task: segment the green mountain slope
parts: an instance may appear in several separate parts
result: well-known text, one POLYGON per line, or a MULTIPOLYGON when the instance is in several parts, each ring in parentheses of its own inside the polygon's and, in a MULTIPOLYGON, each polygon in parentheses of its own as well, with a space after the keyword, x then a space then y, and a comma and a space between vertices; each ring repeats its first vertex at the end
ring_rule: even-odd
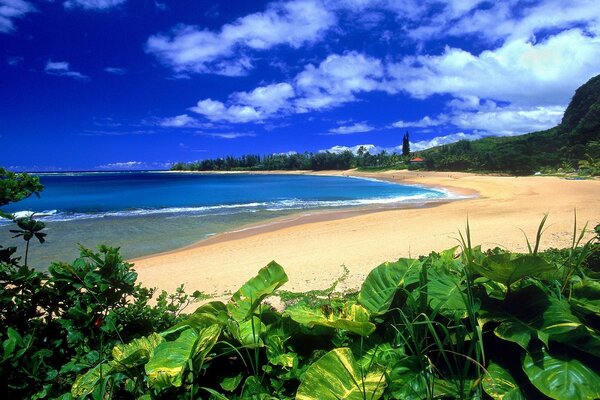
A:
POLYGON ((475 170, 527 174, 546 168, 557 168, 562 166, 591 168, 600 161, 600 75, 591 79, 577 90, 564 114, 561 124, 554 128, 548 130, 510 137, 488 137, 470 142, 464 141, 437 147, 420 152, 420 156, 426 159, 428 168, 439 170, 475 170))

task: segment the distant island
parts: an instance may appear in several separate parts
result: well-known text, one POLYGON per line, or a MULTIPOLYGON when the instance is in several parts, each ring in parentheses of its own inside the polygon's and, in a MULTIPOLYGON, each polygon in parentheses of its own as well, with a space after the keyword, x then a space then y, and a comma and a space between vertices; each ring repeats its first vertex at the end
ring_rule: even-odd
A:
MULTIPOLYGON (((413 153, 406 151, 402 154, 382 152, 378 154, 370 154, 366 148, 360 147, 356 154, 348 150, 338 153, 333 152, 274 154, 263 156, 256 154, 249 154, 238 157, 230 156, 223 158, 209 159, 187 163, 179 162, 174 164, 171 169, 175 171, 236 171, 285 170, 345 170, 355 168, 366 170, 391 169, 422 169, 445 171, 466 171, 508 173, 516 175, 528 175, 540 171, 548 173, 559 171, 579 171, 582 175, 600 176, 600 74, 577 89, 559 125, 547 130, 517 136, 499 137, 488 137, 472 141, 462 140, 452 144, 439 146, 413 153)), ((408 150, 408 134, 404 136, 403 150, 408 150)))

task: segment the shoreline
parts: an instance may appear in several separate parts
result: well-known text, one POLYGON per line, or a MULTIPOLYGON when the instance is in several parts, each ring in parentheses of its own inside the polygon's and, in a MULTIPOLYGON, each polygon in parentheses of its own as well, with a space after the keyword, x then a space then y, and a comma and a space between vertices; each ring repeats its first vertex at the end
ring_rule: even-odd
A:
POLYGON ((127 261, 136 263, 159 256, 174 254, 179 252, 215 244, 246 238, 258 234, 274 232, 281 229, 309 224, 318 222, 335 221, 362 215, 393 210, 410 209, 421 209, 439 206, 451 202, 468 200, 480 196, 477 191, 460 188, 452 188, 436 185, 428 185, 415 183, 408 181, 400 182, 391 177, 367 176, 353 170, 335 171, 315 171, 295 170, 293 171, 166 171, 166 173, 219 174, 303 175, 346 177, 365 179, 372 179, 395 184, 408 185, 443 191, 457 197, 453 197, 417 202, 413 202, 385 205, 370 205, 306 211, 301 210, 285 216, 270 218, 256 222, 239 226, 230 231, 220 232, 185 246, 170 250, 150 254, 133 258, 127 261))
POLYGON ((486 248, 501 246, 517 252, 527 252, 522 230, 533 238, 544 213, 549 212, 547 230, 542 239, 542 248, 570 246, 573 227, 573 209, 576 208, 580 229, 587 220, 591 229, 600 221, 600 180, 570 180, 554 177, 512 177, 464 173, 396 170, 379 172, 350 171, 303 171, 257 171, 263 173, 353 176, 446 190, 462 195, 479 196, 457 201, 440 202, 426 207, 408 208, 332 210, 303 217, 300 213, 258 226, 243 227, 227 234, 220 234, 180 249, 133 259, 140 281, 145 285, 173 292, 177 286, 184 283, 188 293, 197 290, 227 298, 223 293, 234 291, 271 260, 279 262, 286 270, 290 280, 283 289, 296 291, 326 288, 340 273, 342 264, 349 269, 350 275, 341 290, 357 289, 369 271, 381 263, 404 257, 415 257, 455 246, 458 229, 463 229, 468 217, 474 242, 486 248))

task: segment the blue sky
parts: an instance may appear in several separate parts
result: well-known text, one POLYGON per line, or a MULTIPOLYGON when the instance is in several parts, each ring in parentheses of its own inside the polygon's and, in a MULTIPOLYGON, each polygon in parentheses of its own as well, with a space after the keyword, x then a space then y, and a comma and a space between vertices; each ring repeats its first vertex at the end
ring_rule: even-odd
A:
POLYGON ((402 142, 403 133, 409 130, 413 149, 490 135, 513 135, 548 128, 557 124, 575 89, 600 72, 600 7, 595 0, 498 1, 364 0, 215 1, 185 0, 0 0, 0 165, 18 170, 53 170, 165 168, 172 162, 254 153, 258 154, 353 149, 366 144, 374 151, 394 151, 402 142))

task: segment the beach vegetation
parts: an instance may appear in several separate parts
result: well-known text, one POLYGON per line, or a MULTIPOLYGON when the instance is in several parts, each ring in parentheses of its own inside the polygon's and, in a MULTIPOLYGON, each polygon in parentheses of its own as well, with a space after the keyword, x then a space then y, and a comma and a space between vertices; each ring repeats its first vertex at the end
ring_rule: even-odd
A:
MULTIPOLYGON (((80 257, 70 263, 55 262, 43 273, 23 264, 13 248, 0 248, 0 384, 8 398, 253 399, 495 399, 508 398, 595 399, 600 397, 600 225, 591 239, 586 225, 579 227, 575 216, 571 247, 541 251, 546 216, 533 237, 525 239, 529 251, 522 255, 499 248, 485 250, 472 243, 470 222, 459 234, 456 247, 417 258, 405 258, 382 264, 370 272, 357 292, 340 294, 338 286, 349 275, 346 268, 328 289, 299 294, 282 290, 288 278, 283 267, 274 261, 262 268, 226 301, 208 301, 189 314, 184 309, 198 299, 206 300, 202 293, 186 294, 182 286, 174 294, 160 293, 154 302, 155 291, 141 286, 132 265, 121 258, 118 248, 100 246, 97 252, 82 247, 80 257), (268 299, 285 298, 283 309, 275 310, 268 299)), ((10 192, 6 199, 19 199, 40 190, 36 185, 10 192)))

